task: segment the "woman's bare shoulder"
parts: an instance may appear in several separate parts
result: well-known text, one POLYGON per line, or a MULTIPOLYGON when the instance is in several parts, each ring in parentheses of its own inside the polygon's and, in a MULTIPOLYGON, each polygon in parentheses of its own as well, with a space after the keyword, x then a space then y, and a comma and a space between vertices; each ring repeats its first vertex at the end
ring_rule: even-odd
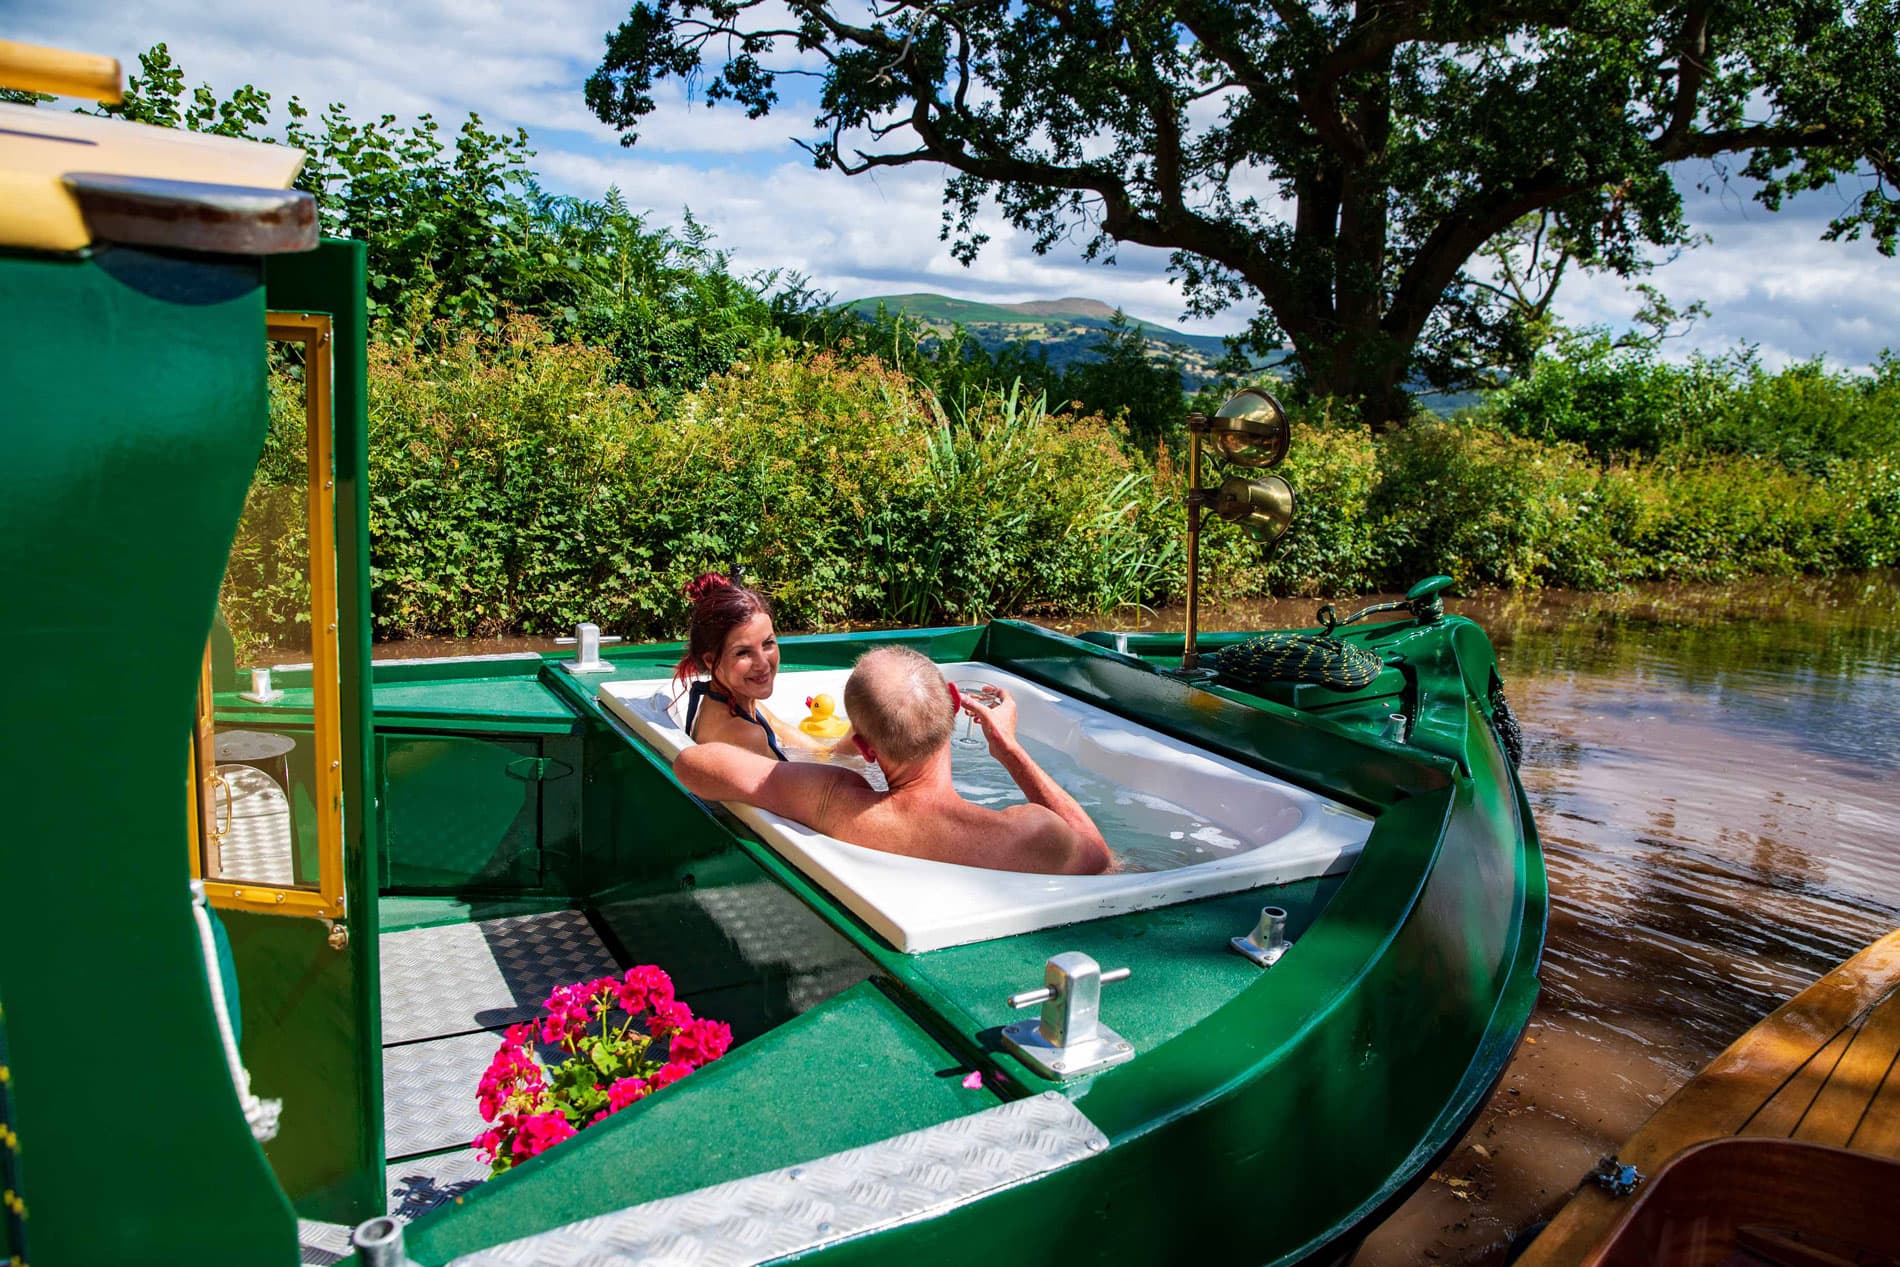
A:
POLYGON ((699 743, 730 743, 767 756, 773 755, 763 729, 756 723, 732 714, 727 707, 710 700, 699 712, 692 737, 699 743))

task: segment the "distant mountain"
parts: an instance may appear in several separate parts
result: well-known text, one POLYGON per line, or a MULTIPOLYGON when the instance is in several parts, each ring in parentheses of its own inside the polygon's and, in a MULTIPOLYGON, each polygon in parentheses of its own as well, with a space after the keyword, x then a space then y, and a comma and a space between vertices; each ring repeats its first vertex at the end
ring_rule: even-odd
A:
MULTIPOLYGON (((1101 301, 1078 297, 1010 304, 988 304, 920 292, 863 298, 841 305, 844 309, 872 317, 881 304, 889 313, 906 315, 944 333, 959 324, 990 353, 1019 342, 1043 353, 1057 370, 1095 357, 1095 348, 1111 325, 1116 309, 1101 301)), ((1221 377, 1214 367, 1226 354, 1225 340, 1219 336, 1199 335, 1130 319, 1146 336, 1150 353, 1156 360, 1172 357, 1181 361, 1184 390, 1191 392, 1221 377)), ((1425 409, 1443 416, 1478 402, 1482 396, 1471 392, 1421 397, 1425 409)), ((1253 364, 1267 378, 1281 377, 1276 368, 1291 354, 1277 351, 1253 364)))
MULTIPOLYGON (((992 352, 1013 344, 1025 344, 1046 355, 1051 365, 1060 369, 1078 361, 1093 359, 1095 347, 1110 328, 1116 309, 1098 300, 1076 297, 1011 304, 993 304, 954 299, 931 292, 864 297, 842 307, 871 317, 881 304, 890 314, 902 314, 945 333, 959 324, 985 349, 992 352)), ((1215 365, 1226 353, 1225 340, 1218 336, 1191 334, 1152 323, 1132 320, 1131 324, 1141 330, 1157 360, 1170 357, 1181 360, 1185 389, 1192 390, 1217 377, 1215 365)))

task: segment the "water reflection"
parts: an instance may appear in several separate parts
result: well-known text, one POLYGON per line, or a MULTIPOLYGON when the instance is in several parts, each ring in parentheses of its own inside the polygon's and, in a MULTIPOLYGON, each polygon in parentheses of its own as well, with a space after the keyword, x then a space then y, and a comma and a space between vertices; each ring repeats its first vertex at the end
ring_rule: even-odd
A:
POLYGON ((1900 920, 1900 863, 1890 849, 1900 827, 1888 785, 1900 754, 1889 720, 1900 703, 1900 630, 1889 584, 1868 587, 1869 603, 1828 603, 1700 623, 1584 613, 1560 628, 1493 624, 1529 741, 1524 778, 1543 833, 1552 880, 1553 920, 1546 961, 1546 1009, 1558 1016, 1611 1027, 1692 1069, 1804 984, 1900 920))

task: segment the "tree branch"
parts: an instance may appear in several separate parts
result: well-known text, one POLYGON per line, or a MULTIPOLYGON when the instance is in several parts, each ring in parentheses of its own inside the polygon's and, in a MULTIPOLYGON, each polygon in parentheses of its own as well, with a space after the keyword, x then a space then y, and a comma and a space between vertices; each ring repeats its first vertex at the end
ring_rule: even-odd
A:
POLYGON ((1831 124, 1790 125, 1761 124, 1749 127, 1690 133, 1665 143, 1664 136, 1651 141, 1651 148, 1661 161, 1672 162, 1690 158, 1705 158, 1760 148, 1801 148, 1842 144, 1852 139, 1831 124))
POLYGON ((1699 0, 1690 7, 1676 43, 1677 59, 1677 89, 1670 120, 1657 143, 1664 146, 1673 145, 1689 132, 1697 112, 1697 98, 1707 73, 1706 61, 1710 7, 1708 0, 1699 0))

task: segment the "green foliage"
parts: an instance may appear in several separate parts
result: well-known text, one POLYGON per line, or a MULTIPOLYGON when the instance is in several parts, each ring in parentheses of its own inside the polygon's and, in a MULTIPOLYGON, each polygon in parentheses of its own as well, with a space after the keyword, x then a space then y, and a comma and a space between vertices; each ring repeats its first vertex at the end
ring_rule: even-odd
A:
POLYGON ((1186 414, 1180 361, 1175 358, 1156 360, 1149 352, 1147 340, 1138 324, 1132 323, 1118 309, 1097 345, 1096 359, 1072 366, 1063 377, 1063 394, 1079 403, 1084 410, 1108 416, 1123 415, 1131 441, 1139 448, 1148 449, 1179 432, 1186 414))
MULTIPOLYGON (((463 332, 371 349, 371 520, 377 637, 558 632, 585 618, 640 638, 680 633, 687 579, 740 560, 771 595, 787 631, 857 622, 917 625, 1011 614, 1091 612, 1178 600, 1184 591, 1184 472, 1169 449, 1135 450, 1116 421, 1049 409, 1041 393, 973 384, 948 401, 878 358, 827 349, 772 348, 681 394, 638 392, 619 381, 609 349, 556 342, 533 320, 512 318, 498 338, 463 332)), ((1298 411, 1286 474, 1298 497, 1293 532, 1272 554, 1216 520, 1202 552, 1210 601, 1276 593, 1339 594, 1398 586, 1443 570, 1464 585, 1605 587, 1648 579, 1723 580, 1756 573, 1823 572, 1900 564, 1900 456, 1835 457, 1821 473, 1742 453, 1670 454, 1603 461, 1575 442, 1535 439, 1477 420, 1419 424, 1375 444, 1350 411, 1315 403, 1298 411)), ((291 644, 305 637, 301 580, 284 562, 302 555, 300 400, 285 364, 273 399, 276 421, 236 551, 225 610, 240 637, 291 644)))
POLYGON ((1488 427, 1430 423, 1415 425, 1381 443, 1379 485, 1370 507, 1380 524, 1380 573, 1397 579, 1447 571, 1463 585, 1489 584, 1511 587, 1553 582, 1594 589, 1623 579, 1628 567, 1611 522, 1616 519, 1615 501, 1600 496, 1601 472, 1577 446, 1535 443, 1488 427))
POLYGON ((1188 408, 1179 358, 1154 356, 1139 324, 1117 311, 1090 350, 1090 357, 1059 368, 1051 364, 1043 348, 1024 342, 989 350, 960 323, 945 333, 908 313, 893 313, 880 303, 873 312, 828 310, 802 317, 793 328, 804 339, 837 349, 856 350, 878 356, 945 402, 961 402, 991 391, 1041 395, 1057 409, 1120 421, 1132 447, 1151 452, 1158 442, 1178 440, 1188 408))
POLYGON ((1567 347, 1565 354, 1539 358, 1528 376, 1496 395, 1482 412, 1506 430, 1529 437, 1580 444, 1601 461, 1630 456, 1685 458, 1711 453, 1759 457, 1814 474, 1824 474, 1836 461, 1870 459, 1900 452, 1900 361, 1886 355, 1871 376, 1829 372, 1819 361, 1800 363, 1770 374, 1750 353, 1724 360, 1699 358, 1680 365, 1660 361, 1649 353, 1620 351, 1601 338, 1567 347))
POLYGON ((307 465, 306 432, 301 367, 280 353, 271 375, 269 423, 256 477, 246 496, 240 528, 230 554, 221 587, 220 607, 231 629, 240 663, 267 651, 309 650, 311 644, 309 624, 307 465))
POLYGON ((162 43, 143 53, 121 104, 106 111, 137 122, 298 146, 308 155, 297 184, 316 198, 323 232, 368 243, 368 308, 375 338, 392 343, 428 342, 472 332, 497 337, 511 314, 528 314, 557 339, 607 348, 614 356, 613 378, 638 388, 667 392, 696 385, 757 344, 776 339, 778 321, 797 312, 796 297, 765 295, 778 277, 738 278, 708 231, 688 214, 681 232, 649 229, 615 189, 598 202, 546 194, 534 181, 526 132, 492 132, 472 113, 450 137, 431 115, 404 126, 390 115, 359 123, 338 103, 315 115, 295 96, 287 100, 282 135, 271 135, 271 96, 246 84, 223 99, 207 84, 188 90, 185 74, 162 43))
POLYGON ((693 575, 740 560, 772 594, 787 629, 858 620, 925 623, 1029 610, 1090 608, 1150 598, 1165 587, 1179 550, 1175 521, 1152 478, 1102 419, 1053 415, 1020 393, 975 393, 954 412, 877 360, 780 352, 741 364, 664 405, 615 381, 606 351, 553 343, 534 323, 514 321, 499 341, 459 335, 440 347, 381 347, 372 352, 372 548, 378 637, 550 632, 590 618, 648 636, 676 633, 686 611, 681 589, 693 575))
POLYGON ((1542 440, 1576 443, 1603 460, 1621 455, 1655 456, 1685 436, 1689 419, 1705 417, 1714 394, 1721 389, 1719 370, 1706 362, 1674 366, 1645 353, 1623 354, 1600 338, 1574 347, 1569 355, 1540 357, 1527 375, 1493 397, 1488 412, 1507 431, 1542 440))

